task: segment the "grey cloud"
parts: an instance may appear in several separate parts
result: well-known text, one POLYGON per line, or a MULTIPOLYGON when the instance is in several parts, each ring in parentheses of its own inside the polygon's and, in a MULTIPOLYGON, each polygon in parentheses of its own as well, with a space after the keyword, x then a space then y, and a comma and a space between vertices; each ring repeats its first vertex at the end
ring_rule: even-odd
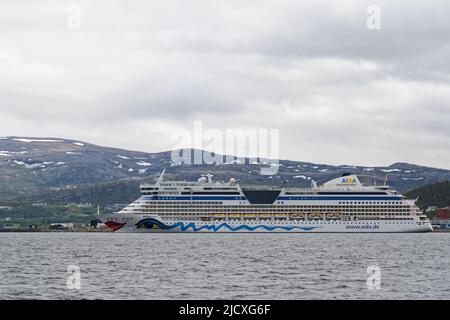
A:
POLYGON ((15 1, 4 1, 0 13, 0 116, 4 121, 0 135, 63 136, 115 146, 151 151, 171 149, 170 132, 177 128, 190 128, 193 120, 204 120, 210 127, 225 128, 265 127, 282 129, 282 157, 316 162, 370 164, 386 164, 390 162, 405 161, 449 167, 449 142, 450 62, 450 26, 448 1, 329 1, 300 2, 292 0, 274 1, 179 1, 120 2, 76 1, 81 8, 82 28, 78 32, 66 29, 66 8, 74 2, 47 2, 19 4, 15 1), (377 4, 382 9, 382 29, 374 32, 366 28, 367 6, 377 4), (158 139, 141 139, 146 135, 158 139))

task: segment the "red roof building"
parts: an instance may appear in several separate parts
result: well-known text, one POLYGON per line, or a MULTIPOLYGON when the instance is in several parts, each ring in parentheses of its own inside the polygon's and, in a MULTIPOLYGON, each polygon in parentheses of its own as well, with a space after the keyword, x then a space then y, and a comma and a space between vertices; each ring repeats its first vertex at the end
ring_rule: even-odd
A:
POLYGON ((450 219, 450 206, 445 208, 440 208, 436 209, 436 219, 450 219))

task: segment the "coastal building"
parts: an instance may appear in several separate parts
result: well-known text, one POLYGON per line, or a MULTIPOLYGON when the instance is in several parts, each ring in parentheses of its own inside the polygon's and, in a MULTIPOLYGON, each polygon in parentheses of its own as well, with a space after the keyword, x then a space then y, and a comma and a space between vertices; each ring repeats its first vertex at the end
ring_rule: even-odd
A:
POLYGON ((39 206, 37 207, 42 206, 48 206, 48 203, 46 202, 36 202, 31 205, 33 206, 39 206))
POLYGON ((428 206, 425 210, 426 213, 430 213, 434 212, 437 208, 437 206, 428 206))
POLYGON ((18 229, 20 228, 20 224, 18 223, 0 223, 0 229, 18 229))
POLYGON ((91 227, 95 227, 93 228, 97 227, 97 224, 100 223, 100 220, 96 219, 92 219, 94 220, 91 220, 89 226, 91 227))
POLYGON ((72 229, 74 228, 74 224, 72 223, 51 223, 50 225, 50 229, 64 230, 65 229, 72 229))
POLYGON ((432 221, 433 225, 439 228, 446 228, 444 229, 450 228, 450 206, 443 208, 437 208, 435 211, 435 217, 432 221))
POLYGON ((126 207, 129 204, 110 204, 112 205, 107 205, 106 204, 105 209, 109 210, 118 211, 126 207))
POLYGON ((91 208, 92 206, 92 204, 90 203, 72 203, 74 202, 66 204, 66 207, 70 207, 87 208, 91 208))
POLYGON ((93 219, 92 221, 91 219, 89 226, 97 229, 108 227, 98 219, 93 219))

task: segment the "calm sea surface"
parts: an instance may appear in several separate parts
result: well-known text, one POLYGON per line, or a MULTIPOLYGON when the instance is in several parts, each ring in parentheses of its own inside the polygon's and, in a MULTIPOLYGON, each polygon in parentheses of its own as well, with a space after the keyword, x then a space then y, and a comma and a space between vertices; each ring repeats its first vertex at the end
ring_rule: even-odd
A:
POLYGON ((404 234, 140 234, 84 233, 1 233, 0 238, 0 299, 7 299, 348 299, 450 299, 450 233, 404 234), (81 274, 81 290, 67 289, 68 265, 80 266, 81 274), (368 266, 380 267, 381 277, 380 289, 367 289, 368 266))

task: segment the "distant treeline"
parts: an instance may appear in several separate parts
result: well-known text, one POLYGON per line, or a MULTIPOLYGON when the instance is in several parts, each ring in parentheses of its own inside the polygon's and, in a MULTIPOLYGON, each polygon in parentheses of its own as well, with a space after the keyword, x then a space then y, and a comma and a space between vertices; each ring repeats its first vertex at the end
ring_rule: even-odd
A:
POLYGON ((421 209, 425 209, 429 206, 445 207, 450 205, 450 181, 441 182, 430 184, 417 188, 406 193, 405 196, 410 199, 419 197, 417 204, 421 209))
POLYGON ((62 188, 58 190, 43 190, 34 192, 30 192, 26 195, 21 194, 18 198, 5 203, 14 207, 34 203, 62 204, 73 203, 91 203, 96 207, 97 205, 104 206, 117 203, 122 204, 128 204, 140 197, 140 192, 139 185, 143 180, 129 179, 100 183, 88 184, 75 186, 71 188, 62 188))

